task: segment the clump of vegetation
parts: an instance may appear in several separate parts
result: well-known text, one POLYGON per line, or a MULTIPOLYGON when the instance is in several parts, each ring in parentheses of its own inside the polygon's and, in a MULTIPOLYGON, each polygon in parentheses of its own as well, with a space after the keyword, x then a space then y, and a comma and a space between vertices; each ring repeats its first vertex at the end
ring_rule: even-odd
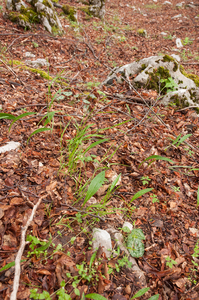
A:
POLYGON ((143 36, 141 37, 146 37, 147 35, 147 31, 145 29, 141 28, 137 30, 138 35, 143 36))

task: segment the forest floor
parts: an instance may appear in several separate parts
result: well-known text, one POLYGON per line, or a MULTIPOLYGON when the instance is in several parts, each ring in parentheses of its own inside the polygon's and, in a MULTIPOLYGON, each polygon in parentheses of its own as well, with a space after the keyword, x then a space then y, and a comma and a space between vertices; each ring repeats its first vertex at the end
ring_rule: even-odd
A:
MULTIPOLYGON (((152 110, 141 101, 137 91, 130 89, 126 82, 113 86, 100 86, 112 68, 154 55, 177 54, 181 59, 180 63, 188 73, 199 75, 199 1, 194 7, 188 5, 189 1, 182 2, 182 7, 176 7, 177 1, 171 0, 171 4, 164 5, 164 0, 152 1, 108 0, 106 4, 105 20, 90 18, 83 12, 78 12, 78 23, 70 22, 65 16, 59 16, 66 33, 62 36, 53 36, 43 30, 40 25, 33 25, 31 31, 26 31, 2 17, 6 5, 0 2, 0 112, 19 116, 24 113, 37 113, 33 115, 25 115, 13 124, 9 132, 10 119, 0 119, 0 146, 10 141, 20 142, 20 149, 0 154, 0 299, 10 299, 16 267, 6 264, 13 263, 20 247, 21 231, 30 217, 33 207, 40 198, 41 202, 27 231, 28 241, 22 256, 20 281, 17 299, 48 299, 49 293, 52 299, 84 299, 84 294, 93 293, 99 294, 108 299, 130 299, 143 287, 129 272, 125 265, 122 252, 109 260, 102 252, 101 259, 92 264, 92 230, 95 226, 106 230, 110 225, 119 231, 126 220, 144 233, 144 256, 136 258, 139 267, 144 273, 149 291, 139 299, 146 299, 158 293, 160 299, 199 299, 199 261, 198 257, 199 221, 197 204, 199 200, 199 117, 193 109, 180 109, 172 105, 166 107, 156 104, 152 110), (83 207, 89 183, 99 173, 105 171, 106 183, 115 176, 121 174, 121 183, 108 196, 105 188, 92 198, 95 203, 88 202, 83 207), (48 61, 49 67, 40 68, 46 73, 25 66, 26 52, 48 61), (173 161, 159 160, 141 163, 152 155, 158 155, 173 161), (132 202, 132 196, 145 188, 149 191, 132 202), (187 143, 173 143, 179 135, 187 136, 187 143), (176 46, 176 38, 180 38, 184 45, 178 50, 176 46), (148 33, 145 37, 138 34, 138 29, 144 29, 148 33), (41 131, 32 135, 27 144, 28 137, 37 129, 41 131), (61 281, 65 281, 65 289, 60 289, 61 281), (38 289, 34 298, 32 289, 38 289), (95 148, 91 142, 96 142, 95 148)), ((138 91, 150 106, 158 96, 157 91, 149 91, 143 88, 138 91)), ((80 5, 71 1, 71 5, 80 5)))

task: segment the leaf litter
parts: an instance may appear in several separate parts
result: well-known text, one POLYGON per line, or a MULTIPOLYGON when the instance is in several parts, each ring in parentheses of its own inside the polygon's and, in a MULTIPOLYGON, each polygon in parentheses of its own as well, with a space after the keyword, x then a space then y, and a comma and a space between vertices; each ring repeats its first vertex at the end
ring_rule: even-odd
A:
MULTIPOLYGON (((179 111, 174 107, 163 107, 156 104, 150 112, 138 94, 126 84, 99 87, 112 68, 161 52, 171 54, 174 40, 160 37, 160 31, 173 32, 183 40, 193 37, 193 43, 186 46, 182 55, 184 67, 191 68, 193 73, 199 75, 197 56, 197 25, 191 22, 197 13, 191 8, 181 8, 187 19, 182 22, 169 18, 176 14, 175 3, 167 8, 161 0, 161 7, 153 3, 134 1, 135 11, 129 1, 121 3, 109 1, 107 7, 106 26, 96 18, 87 20, 83 11, 79 16, 83 29, 79 37, 67 19, 62 20, 69 28, 64 37, 53 37, 37 28, 28 33, 4 19, 0 12, 1 40, 1 59, 13 69, 13 73, 0 62, 1 74, 0 81, 1 111, 8 116, 0 120, 0 140, 3 147, 10 142, 20 143, 20 148, 0 153, 0 231, 1 235, 0 264, 0 299, 9 299, 12 291, 15 269, 13 264, 19 251, 22 232, 39 200, 42 199, 27 230, 30 240, 26 242, 19 261, 21 272, 17 299, 38 298, 37 293, 57 299, 67 293, 73 299, 83 299, 85 294, 91 294, 92 299, 100 299, 98 294, 108 299, 132 299, 142 288, 127 265, 120 262, 124 256, 122 252, 108 261, 102 249, 98 249, 95 258, 92 249, 92 229, 97 226, 106 230, 110 225, 118 231, 127 220, 144 233, 144 255, 135 259, 144 273, 149 290, 141 299, 146 299, 158 293, 160 299, 198 299, 198 293, 198 190, 198 144, 199 139, 198 116, 193 109, 179 111), (40 73, 16 64, 16 60, 24 61, 26 52, 31 52, 37 57, 48 58, 51 67, 41 69, 54 80, 43 79, 40 73), (144 26, 147 31, 147 38, 139 36, 136 30, 144 26), (111 186, 120 173, 119 185, 111 186), (106 176, 95 183, 101 171, 106 176), (97 195, 92 193, 102 184, 102 189, 97 195), (72 152, 72 161, 75 165, 68 164, 72 152), (190 56, 190 48, 195 55, 190 56), (34 48, 34 42, 40 46, 34 48), (9 127, 13 121, 12 127, 9 133, 9 127), (96 200, 89 203, 91 197, 96 200), (191 144, 192 148, 183 142, 191 144), (187 135, 186 140, 181 139, 187 135)), ((158 93, 139 88, 139 92, 149 105, 154 105, 158 93)), ((118 243, 113 240, 113 249, 118 243)), ((124 233, 126 241, 129 233, 124 233)))

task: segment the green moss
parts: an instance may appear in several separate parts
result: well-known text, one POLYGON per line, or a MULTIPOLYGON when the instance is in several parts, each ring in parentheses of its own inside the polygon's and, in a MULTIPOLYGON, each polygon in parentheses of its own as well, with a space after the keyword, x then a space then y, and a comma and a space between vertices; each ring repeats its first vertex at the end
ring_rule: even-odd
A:
POLYGON ((172 102, 176 104, 176 106, 180 107, 181 108, 189 107, 189 103, 186 98, 185 95, 183 98, 179 98, 178 94, 173 95, 171 98, 170 98, 172 102))
POLYGON ((147 65, 146 67, 146 64, 142 64, 141 68, 142 72, 145 68, 146 70, 147 65))
MULTIPOLYGON (((33 68, 26 66, 21 62, 16 60, 10 60, 9 59, 8 64, 12 66, 12 65, 16 65, 21 67, 20 68, 27 70, 34 73, 40 74, 41 77, 48 80, 53 80, 53 77, 52 77, 46 72, 40 69, 33 68)), ((66 87, 68 87, 68 84, 65 82, 59 79, 56 79, 55 82, 60 84, 66 87)))
POLYGON ((90 10, 89 6, 81 6, 83 7, 79 7, 78 9, 85 12, 87 15, 91 17, 92 15, 92 14, 90 10))
POLYGON ((30 8, 25 8, 23 5, 21 8, 21 13, 27 17, 29 21, 29 22, 34 23, 40 23, 40 21, 38 17, 38 13, 34 11, 34 10, 30 8))
POLYGON ((165 85, 165 83, 164 82, 160 83, 160 80, 163 79, 167 79, 171 76, 168 70, 162 66, 161 66, 157 68, 159 69, 153 69, 153 72, 147 72, 145 73, 149 74, 149 78, 147 84, 147 88, 150 89, 157 90, 155 91, 160 92, 159 89, 159 87, 162 92, 162 94, 166 94, 166 89, 164 89, 165 85))
POLYGON ((174 71, 175 73, 178 69, 178 64, 173 57, 172 57, 168 55, 164 55, 163 58, 163 62, 173 62, 174 64, 173 72, 174 71))
POLYGON ((11 21, 15 23, 19 21, 20 20, 25 21, 23 22, 27 23, 29 22, 29 18, 26 16, 18 12, 10 12, 8 15, 8 17, 11 21))
POLYGON ((75 16, 76 12, 76 9, 74 7, 67 5, 63 5, 62 8, 63 11, 68 17, 71 21, 76 22, 77 20, 75 16))
POLYGON ((57 3, 60 1, 58 0, 51 0, 52 2, 57 3))
POLYGON ((141 28, 137 30, 137 33, 141 36, 145 37, 147 34, 145 29, 141 28))
POLYGON ((197 87, 199 87, 199 76, 195 75, 196 74, 192 74, 186 73, 186 72, 183 66, 181 64, 180 66, 180 70, 183 75, 188 78, 192 80, 193 80, 197 87))

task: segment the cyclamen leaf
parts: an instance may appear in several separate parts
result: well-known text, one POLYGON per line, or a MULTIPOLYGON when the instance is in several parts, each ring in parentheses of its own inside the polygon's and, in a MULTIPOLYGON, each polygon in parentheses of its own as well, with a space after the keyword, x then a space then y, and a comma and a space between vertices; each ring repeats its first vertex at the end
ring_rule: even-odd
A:
POLYGON ((127 244, 127 246, 128 250, 132 257, 137 257, 135 258, 142 257, 144 253, 144 245, 140 239, 133 238, 130 234, 128 237, 127 244))
POLYGON ((105 171, 103 171, 97 175, 91 182, 88 188, 88 191, 87 191, 85 199, 83 205, 84 206, 89 199, 97 192, 104 182, 105 178, 105 171))
POLYGON ((132 230, 130 234, 131 237, 134 238, 142 240, 145 240, 145 236, 143 232, 140 228, 136 228, 132 230))
POLYGON ((139 290, 130 300, 134 299, 143 295, 151 288, 144 288, 140 290, 139 290))
POLYGON ((134 195, 130 201, 131 202, 145 194, 151 191, 152 190, 154 189, 152 188, 146 188, 148 189, 144 189, 138 192, 134 195))
POLYGON ((94 293, 89 294, 85 295, 86 298, 88 298, 96 300, 108 300, 106 298, 101 295, 94 293))

